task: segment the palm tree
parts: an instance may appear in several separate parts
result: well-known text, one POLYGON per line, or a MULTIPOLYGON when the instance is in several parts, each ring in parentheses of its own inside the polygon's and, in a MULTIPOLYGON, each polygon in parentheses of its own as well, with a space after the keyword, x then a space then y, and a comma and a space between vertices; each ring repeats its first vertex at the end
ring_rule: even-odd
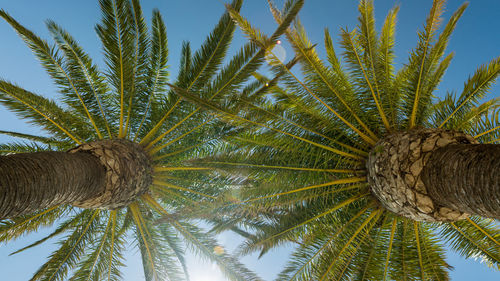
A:
MULTIPOLYGON (((270 79, 258 74, 254 91, 245 91, 238 94, 238 107, 198 98, 187 89, 174 88, 179 94, 221 114, 227 122, 248 128, 243 133, 227 138, 225 152, 201 160, 208 166, 238 169, 248 186, 225 196, 233 202, 207 207, 216 209, 215 230, 232 229, 248 237, 241 249, 242 254, 259 251, 263 254, 274 247, 293 240, 297 248, 277 280, 447 280, 450 267, 446 262, 443 241, 463 256, 477 258, 500 269, 500 229, 494 219, 500 219, 500 152, 499 99, 481 101, 500 73, 500 57, 478 68, 465 84, 461 94, 448 93, 442 100, 433 95, 453 56, 444 54, 448 40, 467 4, 462 5, 438 34, 445 0, 435 0, 423 30, 418 33, 419 40, 407 63, 396 72, 394 68, 394 35, 398 6, 389 12, 379 34, 375 30, 372 1, 361 0, 359 6, 359 26, 353 31, 341 30, 341 44, 344 50, 342 63, 336 53, 329 32, 325 30, 326 61, 320 59, 299 20, 285 33, 297 56, 288 63, 282 63, 270 50, 268 54, 275 78, 270 79), (291 69, 298 62, 302 72, 296 75, 291 69)), ((259 31, 248 24, 235 10, 232 15, 251 40, 264 44, 259 31)), ((271 5, 275 19, 279 24, 295 1, 289 0, 281 12, 271 5)))
MULTIPOLYGON (((231 280, 257 280, 256 276, 227 254, 213 249, 219 247, 214 237, 183 217, 180 211, 192 208, 200 202, 213 200, 224 190, 223 185, 228 179, 213 169, 193 166, 188 159, 210 152, 218 137, 236 133, 237 129, 222 123, 196 106, 185 102, 173 92, 167 90, 168 76, 168 50, 165 26, 159 11, 153 11, 151 27, 149 32, 138 0, 101 0, 102 22, 96 26, 97 35, 102 41, 106 70, 102 72, 71 35, 53 21, 46 23, 56 44, 50 44, 19 23, 2 9, 0 15, 19 35, 32 51, 59 88, 61 99, 57 102, 26 90, 5 80, 0 80, 0 103, 26 120, 40 127, 47 135, 43 137, 5 130, 0 133, 24 139, 24 142, 2 144, 0 160, 0 241, 7 242, 45 227, 54 226, 54 231, 46 237, 21 249, 17 253, 38 245, 53 237, 60 237, 59 247, 33 276, 32 280, 61 280, 70 275, 70 280, 119 280, 126 243, 131 239, 141 254, 146 280, 183 280, 187 275, 183 253, 186 246, 216 262, 231 280), (165 223, 156 223, 161 216, 165 223)), ((183 43, 178 77, 171 84, 198 92, 200 96, 209 99, 237 91, 263 62, 265 53, 257 44, 249 43, 230 59, 226 55, 236 26, 226 12, 200 48, 192 54, 189 43, 183 43)), ((280 37, 300 8, 299 2, 270 38, 280 37)), ((239 11, 242 0, 234 0, 230 7, 239 11)))

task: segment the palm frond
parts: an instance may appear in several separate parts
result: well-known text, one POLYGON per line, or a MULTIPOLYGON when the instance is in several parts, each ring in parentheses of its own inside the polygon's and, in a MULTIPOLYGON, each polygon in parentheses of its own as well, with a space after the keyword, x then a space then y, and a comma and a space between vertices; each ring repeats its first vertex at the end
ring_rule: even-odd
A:
POLYGON ((435 120, 442 122, 437 126, 449 129, 460 129, 455 127, 459 120, 463 120, 465 115, 474 107, 476 107, 479 100, 484 97, 493 84, 500 73, 500 58, 496 58, 487 65, 480 66, 476 71, 473 76, 469 77, 468 81, 464 84, 464 88, 458 98, 453 98, 453 104, 447 108, 442 110, 452 111, 446 115, 446 117, 441 114, 445 120, 435 120))
POLYGON ((3 10, 0 10, 0 16, 10 24, 37 57, 50 76, 55 80, 57 85, 60 87, 63 94, 68 94, 70 97, 74 95, 75 99, 80 102, 85 115, 91 123, 96 132, 98 137, 102 138, 100 131, 96 125, 93 118, 88 109, 88 107, 78 90, 75 86, 75 82, 71 78, 68 73, 61 57, 58 53, 56 47, 50 47, 47 42, 41 39, 32 32, 20 24, 3 10))
POLYGON ((134 136, 134 142, 141 132, 142 127, 146 119, 150 114, 152 103, 161 95, 166 91, 166 84, 169 75, 167 62, 169 53, 167 36, 165 24, 158 10, 154 10, 152 20, 151 45, 151 52, 149 72, 148 76, 149 78, 148 89, 147 93, 148 101, 144 110, 136 132, 134 136))
POLYGON ((58 206, 38 211, 32 214, 25 216, 18 217, 10 220, 4 220, 0 222, 0 241, 12 241, 30 233, 37 231, 43 227, 48 227, 54 224, 57 219, 62 216, 67 212, 67 208, 58 206))
MULTIPOLYGON (((353 99, 355 98, 349 82, 344 75, 335 76, 325 67, 314 50, 314 47, 307 37, 304 28, 297 19, 294 24, 295 29, 286 31, 287 37, 296 51, 302 64, 307 80, 305 84, 300 82, 293 76, 286 65, 285 68, 304 89, 320 103, 331 111, 338 118, 348 126, 362 136, 366 141, 370 139, 352 124, 354 120, 368 133, 371 138, 377 138, 374 134, 362 120, 358 116, 360 111, 353 99), (332 108, 335 104, 330 101, 332 92, 342 106, 339 108, 332 108), (350 121, 353 117, 355 119, 350 121)), ((327 44, 327 51, 331 60, 333 60, 333 68, 338 75, 340 69, 340 65, 337 60, 331 44, 327 44)), ((271 9, 275 18, 278 23, 282 23, 284 19, 279 11, 271 4, 271 9)), ((332 41, 325 37, 327 43, 332 41)))
POLYGON ((395 90, 393 86, 394 82, 394 60, 395 56, 394 53, 395 37, 396 21, 399 10, 399 6, 396 6, 390 10, 386 17, 381 31, 380 38, 379 63, 381 64, 380 69, 382 70, 379 77, 381 88, 384 92, 381 97, 385 112, 387 112, 392 126, 397 126, 399 120, 397 119, 398 115, 398 111, 399 91, 395 90))
POLYGON ((425 102, 420 101, 423 99, 427 101, 430 93, 423 93, 422 88, 426 79, 425 74, 429 73, 429 69, 435 66, 436 61, 429 59, 429 55, 432 43, 434 42, 437 31, 441 22, 441 16, 443 12, 445 1, 443 0, 435 0, 427 18, 424 30, 418 33, 419 41, 416 49, 411 53, 408 65, 400 71, 405 78, 405 88, 402 109, 404 115, 408 120, 408 128, 414 127, 417 122, 417 115, 422 109, 422 105, 426 106, 425 102))
POLYGON ((119 107, 119 116, 113 116, 113 119, 120 119, 118 124, 119 130, 118 137, 121 138, 125 136, 124 120, 128 107, 127 102, 132 96, 134 92, 135 82, 135 52, 136 30, 134 30, 132 7, 130 1, 122 0, 99 0, 102 16, 102 22, 96 26, 96 31, 102 42, 104 50, 106 64, 109 68, 106 74, 107 81, 114 91, 118 94, 115 102, 119 107))
POLYGON ((86 135, 87 136, 91 135, 89 128, 79 117, 68 111, 61 108, 53 101, 39 95, 32 93, 6 81, 0 79, 0 102, 10 110, 33 123, 52 133, 63 140, 68 138, 78 144, 82 144, 82 138, 78 134, 86 135))
POLYGON ((315 260, 320 260, 323 251, 330 247, 334 239, 347 227, 357 219, 368 211, 369 207, 365 207, 359 211, 356 215, 352 216, 348 221, 338 224, 340 227, 332 234, 330 234, 310 242, 305 243, 293 254, 293 258, 279 275, 278 280, 305 280, 309 278, 314 270, 314 265, 318 262, 315 260), (327 240, 322 243, 326 238, 327 240))
POLYGON ((29 134, 21 133, 10 131, 6 131, 0 130, 0 134, 6 135, 31 141, 46 144, 50 146, 51 145, 58 147, 66 146, 68 149, 71 148, 71 144, 67 142, 62 141, 55 138, 40 136, 33 135, 29 134))
POLYGON ((500 230, 498 226, 492 225, 490 220, 477 217, 469 219, 442 225, 440 228, 440 234, 449 246, 460 254, 468 258, 473 258, 485 263, 489 266, 493 266, 500 270, 500 253, 497 239, 500 237, 500 230))
MULTIPOLYGON (((193 89, 198 90, 200 86, 206 85, 209 80, 216 72, 220 66, 222 60, 225 55, 234 32, 235 26, 231 20, 229 14, 225 13, 220 19, 218 23, 212 32, 207 38, 198 51, 192 57, 190 53, 190 49, 188 44, 183 46, 183 55, 181 58, 181 67, 177 84, 188 89, 193 89)), ((163 124, 171 111, 175 109, 182 100, 178 99, 167 113, 157 121, 155 125, 141 141, 143 143, 147 143, 163 124)), ((240 9, 242 2, 241 0, 234 0, 232 5, 236 11, 240 9)), ((167 134, 162 134, 152 142, 156 142, 164 137, 167 134)))
POLYGON ((149 97, 148 95, 147 95, 150 77, 150 66, 149 62, 150 52, 150 40, 147 28, 140 4, 138 0, 132 0, 130 11, 133 24, 134 38, 133 76, 135 79, 128 102, 125 125, 125 135, 130 135, 132 129, 132 120, 136 119, 136 112, 143 111, 149 97))
MULTIPOLYGON (((109 105, 105 104, 105 101, 110 98, 107 87, 102 76, 97 67, 69 33, 68 33, 61 27, 54 22, 49 20, 47 26, 57 44, 64 54, 64 60, 68 75, 73 82, 73 86, 78 90, 84 103, 95 121, 97 127, 107 131, 108 137, 112 138, 112 135, 105 111, 109 110, 109 105)), ((74 102, 74 97, 69 93, 63 96, 63 100, 77 110, 81 111, 79 104, 74 102)))
POLYGON ((0 144, 0 155, 8 155, 16 153, 26 153, 35 152, 48 151, 52 150, 50 146, 51 145, 42 145, 38 143, 34 142, 12 142, 8 144, 0 144))
POLYGON ((85 218, 66 239, 60 242, 60 248, 53 253, 45 264, 40 267, 34 275, 31 280, 46 280, 50 281, 55 280, 63 280, 68 273, 69 269, 75 266, 81 257, 81 255, 84 251, 86 245, 92 243, 92 239, 95 234, 94 230, 100 223, 98 218, 99 210, 89 210, 85 211, 82 211, 86 213, 85 218))
MULTIPOLYGON (((111 211, 105 223, 102 224, 97 231, 96 242, 90 245, 88 254, 86 254, 84 259, 82 259, 78 265, 78 270, 74 271, 73 276, 68 280, 90 280, 95 281, 102 280, 108 277, 107 280, 119 280, 119 271, 116 269, 124 264, 123 263, 115 259, 111 264, 109 258, 111 254, 110 250, 112 249, 110 243, 117 238, 113 236, 112 232, 114 233, 118 233, 117 237, 124 235, 124 231, 117 229, 117 227, 115 219, 116 211, 111 211), (114 275, 107 276, 109 267, 113 268, 114 275)), ((116 244, 113 248, 116 250, 116 244)))
POLYGON ((146 202, 159 213, 163 215, 168 221, 177 231, 180 234, 184 237, 185 241, 190 247, 193 250, 202 256, 215 261, 223 273, 231 280, 260 280, 259 278, 245 268, 237 261, 225 253, 219 253, 213 250, 217 247, 220 247, 214 239, 202 232, 199 228, 194 225, 175 220, 163 207, 150 196, 147 195, 143 197, 146 202))

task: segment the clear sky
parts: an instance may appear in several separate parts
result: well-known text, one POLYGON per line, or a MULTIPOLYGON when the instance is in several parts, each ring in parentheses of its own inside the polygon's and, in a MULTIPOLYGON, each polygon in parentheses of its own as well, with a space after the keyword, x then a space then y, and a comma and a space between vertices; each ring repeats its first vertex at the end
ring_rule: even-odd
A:
MULTIPOLYGON (((477 67, 500 55, 500 0, 473 0, 470 4, 451 39, 448 51, 455 51, 455 56, 437 92, 439 96, 450 90, 460 91, 465 80, 477 67)), ((23 0, 13 1, 0 0, 0 6, 22 23, 43 38, 49 38, 43 20, 52 19, 67 29, 93 58, 102 65, 102 54, 94 26, 101 18, 97 0, 78 1, 74 0, 31 1, 23 0)), ((187 40, 191 42, 193 49, 199 46, 224 11, 223 0, 143 0, 143 10, 149 21, 152 8, 159 8, 166 21, 170 52, 171 75, 175 75, 182 41, 187 40)), ((57 93, 54 85, 25 45, 6 23, 0 21, 0 77, 16 83, 29 90, 55 98, 57 93)), ((300 16, 312 41, 317 44, 321 55, 323 51, 323 28, 328 26, 333 38, 338 39, 339 28, 346 27, 352 30, 357 25, 357 0, 307 0, 300 16)), ((407 61, 408 53, 416 45, 417 37, 416 30, 422 27, 431 5, 432 0, 375 0, 377 27, 380 27, 387 12, 395 3, 399 3, 401 8, 398 18, 396 53, 398 66, 407 61)), ((9 253, 35 240, 49 231, 45 230, 7 245, 0 245, 0 280, 19 281, 28 279, 54 248, 51 240, 45 245, 9 258, 9 253)), ((450 253, 448 261, 455 268, 451 275, 453 281, 487 280, 500 280, 500 273, 474 261, 467 260, 450 253)), ((290 249, 284 248, 275 251, 259 260, 252 256, 243 258, 243 262, 266 280, 272 280, 286 260, 290 249)), ((241 13, 267 33, 271 32, 276 26, 264 0, 246 0, 241 13)), ((225 281, 217 269, 190 256, 189 263, 192 281, 225 281)), ((0 106, 0 130, 9 130, 28 133, 40 133, 0 106)), ((142 280, 142 271, 137 254, 131 251, 124 273, 125 281, 142 280)), ((227 233, 219 239, 231 249, 239 242, 238 237, 227 233)), ((449 0, 444 18, 448 18, 463 1, 459 0, 449 0)), ((238 32, 232 51, 242 45, 244 38, 238 32)), ((489 98, 500 96, 500 86, 493 86, 489 98)), ((0 135, 0 143, 11 139, 0 135)), ((277 5, 281 6, 284 0, 276 0, 277 5)))

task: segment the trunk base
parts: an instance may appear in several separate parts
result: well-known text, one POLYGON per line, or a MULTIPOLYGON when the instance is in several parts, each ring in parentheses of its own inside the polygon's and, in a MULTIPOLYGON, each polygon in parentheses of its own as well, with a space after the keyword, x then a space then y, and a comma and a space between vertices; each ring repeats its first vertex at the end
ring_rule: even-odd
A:
POLYGON ((152 182, 152 170, 151 159, 144 149, 139 145, 130 141, 122 139, 116 139, 112 140, 101 140, 87 143, 70 150, 69 153, 82 152, 89 153, 98 158, 101 163, 106 169, 106 187, 104 192, 97 197, 84 201, 71 203, 72 205, 83 208, 92 208, 115 209, 124 207, 136 200, 137 197, 147 192, 152 182))
POLYGON ((433 151, 448 145, 462 143, 471 144, 478 143, 473 137, 459 132, 437 129, 417 129, 409 131, 396 133, 379 140, 370 153, 367 163, 368 179, 372 193, 385 208, 399 215, 418 221, 454 221, 465 219, 469 214, 436 204, 429 195, 426 187, 421 178, 421 172, 433 151))

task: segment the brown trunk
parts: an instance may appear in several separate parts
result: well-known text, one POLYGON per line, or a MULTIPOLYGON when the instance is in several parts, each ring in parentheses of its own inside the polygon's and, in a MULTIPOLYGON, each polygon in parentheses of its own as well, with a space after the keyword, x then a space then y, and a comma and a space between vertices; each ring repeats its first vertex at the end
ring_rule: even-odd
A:
POLYGON ((57 205, 88 200, 97 197, 105 191, 106 170, 97 157, 85 152, 70 153, 62 152, 38 152, 36 153, 26 153, 4 156, 0 156, 0 219, 10 218, 57 205))
POLYGON ((500 219, 500 145, 492 144, 453 144, 439 149, 433 152, 425 166, 422 172, 422 179, 430 196, 435 203, 452 209, 487 217, 500 219))
POLYGON ((370 153, 366 166, 368 171, 368 181, 373 194, 386 209, 399 215, 418 221, 457 221, 467 217, 468 213, 455 209, 443 206, 433 201, 427 190, 427 185, 423 182, 421 173, 431 155, 437 150, 449 145, 478 143, 473 137, 459 132, 437 129, 429 129, 419 128, 412 130, 394 133, 379 140, 370 153))

